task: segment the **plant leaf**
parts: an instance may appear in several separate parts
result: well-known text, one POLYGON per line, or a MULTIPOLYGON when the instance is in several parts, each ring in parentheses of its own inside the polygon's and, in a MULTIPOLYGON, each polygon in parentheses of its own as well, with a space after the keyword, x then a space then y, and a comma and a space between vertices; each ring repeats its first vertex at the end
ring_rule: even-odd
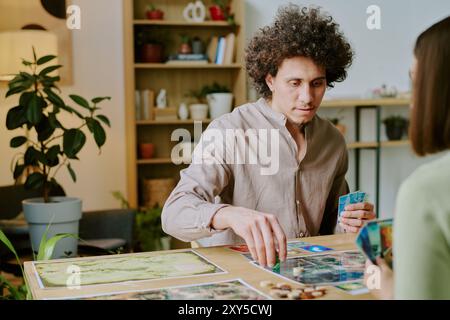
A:
POLYGON ((58 156, 60 152, 60 147, 59 145, 55 145, 51 147, 50 147, 45 156, 48 164, 51 167, 53 167, 59 164, 59 160, 58 156))
POLYGON ((90 101, 96 104, 99 103, 104 100, 111 100, 111 97, 97 97, 93 99, 90 101))
POLYGON ((94 136, 94 138, 98 147, 101 148, 104 144, 106 140, 106 134, 103 128, 98 120, 92 119, 91 118, 90 124, 91 122, 91 126, 88 126, 94 136))
POLYGON ((28 189, 38 189, 42 187, 45 181, 44 175, 42 173, 38 172, 35 172, 33 173, 27 177, 27 179, 25 183, 25 188, 28 189))
POLYGON ((13 176, 15 180, 19 178, 22 175, 25 168, 25 165, 21 165, 17 164, 16 165, 14 169, 13 176))
POLYGON ((83 97, 76 95, 69 95, 70 98, 76 103, 86 109, 90 110, 92 109, 87 101, 83 97))
POLYGON ((67 168, 72 179, 75 184, 76 181, 76 175, 72 167, 71 166, 70 162, 67 166, 67 168))
POLYGON ((65 105, 64 101, 55 93, 49 88, 45 88, 43 91, 47 94, 47 99, 54 105, 61 107, 65 105))
POLYGON ((101 121, 107 125, 109 127, 111 127, 109 119, 106 116, 102 115, 97 115, 96 117, 101 121))
POLYGON ((59 106, 62 107, 60 108, 70 113, 73 113, 77 115, 80 119, 84 119, 84 116, 80 113, 71 107, 67 105, 63 106, 59 106))
POLYGON ((64 154, 66 154, 68 158, 73 159, 76 157, 77 153, 81 150, 84 145, 86 141, 86 137, 85 135, 81 130, 77 129, 69 129, 64 133, 63 138, 63 150, 64 154))
POLYGON ((8 130, 13 130, 20 127, 24 125, 27 121, 25 116, 26 110, 23 106, 16 106, 8 111, 6 121, 6 125, 8 130))
POLYGON ((37 65, 41 65, 46 63, 52 60, 57 57, 54 55, 47 55, 42 57, 37 60, 37 65))
POLYGON ((5 96, 5 98, 7 98, 12 95, 19 93, 27 89, 26 86, 22 85, 19 86, 15 87, 14 87, 8 90, 5 96))
POLYGON ((37 150, 32 146, 30 146, 26 151, 24 157, 24 164, 27 165, 37 165, 39 151, 37 150))
POLYGON ((58 234, 45 241, 41 241, 41 244, 39 250, 37 259, 38 261, 51 259, 53 252, 55 247, 59 241, 65 238, 77 238, 77 236, 73 234, 69 234, 65 233, 63 234, 58 234))
POLYGON ((11 139, 10 143, 10 147, 13 148, 17 148, 21 146, 26 143, 28 139, 24 136, 19 136, 11 139))
POLYGON ((43 113, 43 108, 46 104, 43 98, 35 94, 31 97, 31 98, 28 105, 26 109, 26 114, 27 120, 31 123, 35 125, 39 123, 41 120, 43 113))
POLYGON ((39 142, 43 142, 47 140, 47 139, 51 137, 55 130, 55 129, 51 124, 49 118, 48 118, 44 115, 42 115, 42 119, 41 120, 35 127, 36 130, 38 134, 38 140, 39 142))
POLYGON ((47 75, 47 74, 52 72, 62 67, 62 65, 54 65, 56 66, 51 66, 44 68, 41 72, 40 70, 39 76, 41 77, 47 75))

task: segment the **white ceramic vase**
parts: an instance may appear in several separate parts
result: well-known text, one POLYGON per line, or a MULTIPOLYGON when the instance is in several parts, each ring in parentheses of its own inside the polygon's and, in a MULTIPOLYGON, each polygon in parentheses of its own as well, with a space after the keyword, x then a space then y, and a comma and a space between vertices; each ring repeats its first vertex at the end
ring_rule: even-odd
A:
POLYGON ((208 113, 208 105, 206 104, 193 104, 189 106, 191 117, 194 120, 203 120, 207 119, 208 113))

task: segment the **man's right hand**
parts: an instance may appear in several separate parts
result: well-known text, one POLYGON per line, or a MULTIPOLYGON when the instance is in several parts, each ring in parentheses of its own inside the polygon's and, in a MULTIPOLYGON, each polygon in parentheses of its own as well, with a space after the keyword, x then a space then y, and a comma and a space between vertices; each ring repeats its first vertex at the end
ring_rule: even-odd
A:
POLYGON ((271 268, 275 265, 277 250, 280 261, 285 261, 287 253, 287 242, 286 237, 280 225, 276 216, 240 207, 230 207, 221 208, 214 216, 211 225, 212 229, 221 230, 230 228, 238 235, 244 239, 254 260, 259 262, 260 265, 264 267, 268 264, 271 268))

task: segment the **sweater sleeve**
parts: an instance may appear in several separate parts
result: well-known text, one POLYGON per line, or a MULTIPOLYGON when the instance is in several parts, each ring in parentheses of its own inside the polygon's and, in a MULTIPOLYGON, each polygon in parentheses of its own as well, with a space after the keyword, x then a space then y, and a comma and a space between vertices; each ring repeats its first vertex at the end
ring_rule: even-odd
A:
POLYGON ((216 233, 221 232, 211 228, 211 222, 215 214, 222 208, 229 205, 215 202, 215 197, 219 195, 228 184, 232 178, 232 174, 230 166, 225 163, 225 157, 224 152, 220 152, 224 142, 221 138, 223 134, 216 122, 213 122, 204 133, 194 151, 191 165, 187 169, 180 171, 180 181, 170 195, 164 206, 162 214, 162 227, 165 232, 183 241, 192 241, 211 236, 216 233))
POLYGON ((442 215, 442 210, 439 206, 443 199, 436 199, 434 189, 419 179, 407 179, 401 187, 397 198, 396 211, 394 222, 393 253, 395 278, 395 299, 450 299, 450 259, 448 243, 445 233, 445 227, 450 225, 449 215, 442 215))

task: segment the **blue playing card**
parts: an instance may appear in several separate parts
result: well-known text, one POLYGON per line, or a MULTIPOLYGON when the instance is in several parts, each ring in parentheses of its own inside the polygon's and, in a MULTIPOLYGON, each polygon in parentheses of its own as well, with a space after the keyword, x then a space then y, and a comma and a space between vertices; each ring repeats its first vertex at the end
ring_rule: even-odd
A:
POLYGON ((301 249, 306 251, 313 252, 321 252, 333 250, 333 249, 319 245, 309 245, 311 246, 307 246, 301 247, 301 249))

